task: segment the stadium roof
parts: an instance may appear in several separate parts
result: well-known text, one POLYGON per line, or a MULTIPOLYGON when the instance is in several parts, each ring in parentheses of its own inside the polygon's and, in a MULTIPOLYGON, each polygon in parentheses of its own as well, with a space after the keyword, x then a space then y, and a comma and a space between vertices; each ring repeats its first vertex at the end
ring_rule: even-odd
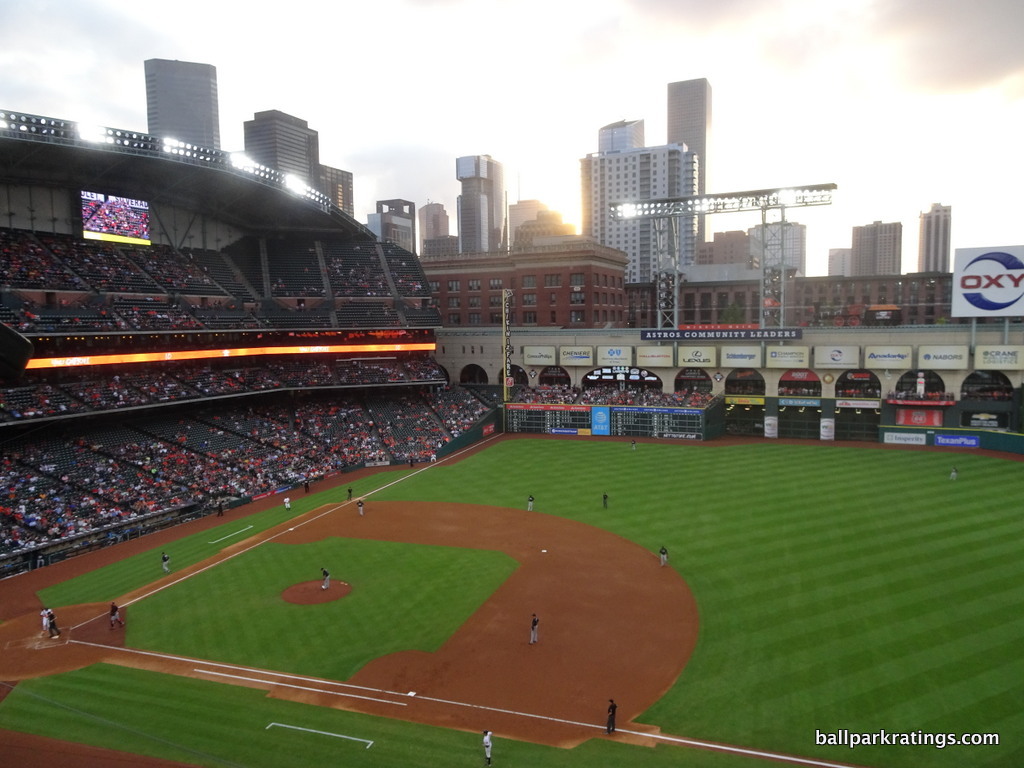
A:
POLYGON ((302 231, 345 236, 358 240, 374 240, 374 234, 315 190, 297 188, 280 172, 242 159, 238 154, 197 147, 139 132, 91 126, 58 119, 0 110, 0 183, 42 186, 66 189, 86 189, 195 210, 256 234, 302 231))

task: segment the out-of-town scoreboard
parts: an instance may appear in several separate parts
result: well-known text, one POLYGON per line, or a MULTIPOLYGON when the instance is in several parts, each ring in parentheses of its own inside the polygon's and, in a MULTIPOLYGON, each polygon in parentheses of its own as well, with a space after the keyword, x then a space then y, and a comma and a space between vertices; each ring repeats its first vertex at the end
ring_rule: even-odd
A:
POLYGON ((564 404, 532 404, 506 403, 506 431, 520 433, 612 436, 655 437, 696 440, 704 439, 705 427, 705 410, 688 408, 632 406, 599 406, 564 404))

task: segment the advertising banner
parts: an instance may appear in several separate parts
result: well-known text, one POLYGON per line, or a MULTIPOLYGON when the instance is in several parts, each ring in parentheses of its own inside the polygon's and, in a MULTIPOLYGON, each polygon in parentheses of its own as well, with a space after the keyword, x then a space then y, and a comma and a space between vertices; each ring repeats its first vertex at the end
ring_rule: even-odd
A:
POLYGON ((920 345, 918 349, 918 367, 923 369, 938 370, 964 370, 968 368, 969 356, 969 347, 965 345, 920 345))
POLYGON ((765 397, 759 396, 725 396, 725 403, 733 405, 757 405, 761 406, 765 405, 765 397))
POLYGON ((843 409, 876 409, 880 408, 880 400, 876 399, 836 399, 835 404, 836 408, 843 409))
POLYGON ((951 292, 951 316, 956 317, 1003 317, 1024 315, 1024 246, 1014 246, 983 248, 964 248, 955 250, 951 292))
POLYGON ((823 346, 813 346, 814 367, 821 369, 847 369, 860 367, 860 346, 823 345, 823 346))
POLYGON ((592 435, 605 436, 610 435, 610 410, 609 406, 593 406, 591 409, 592 435))
POLYGON ((671 367, 675 366, 673 351, 672 347, 645 346, 636 348, 637 358, 636 365, 649 368, 662 367, 671 367))
POLYGON ((791 347, 769 347, 766 352, 765 368, 781 368, 804 367, 809 366, 809 348, 805 346, 795 346, 791 347))
POLYGON ((961 426, 968 428, 1000 430, 1004 430, 1008 428, 1009 424, 1009 414, 1005 412, 996 413, 988 412, 969 413, 965 412, 961 414, 961 426))
POLYGON ((981 448, 981 443, 980 437, 973 435, 951 435, 935 434, 933 443, 935 446, 950 447, 956 447, 981 448))
POLYGON ((632 365, 632 346, 597 346, 596 366, 627 366, 632 365))
POLYGON ((1024 346, 1014 345, 977 345, 975 349, 974 368, 988 370, 1021 370, 1024 366, 1024 346))
POLYGON ((713 346, 680 346, 678 350, 678 365, 682 366, 701 367, 717 367, 717 349, 713 346))
POLYGON ((901 426, 924 427, 941 427, 943 422, 943 411, 935 409, 903 408, 896 408, 896 424, 901 426))
POLYGON ((525 346, 523 350, 524 360, 524 366, 541 367, 557 365, 556 351, 554 346, 525 346))
POLYGON ((721 348, 721 365, 724 367, 747 368, 760 368, 762 360, 762 349, 758 346, 751 345, 749 346, 726 346, 721 348))
POLYGON ((563 346, 559 348, 559 358, 561 366, 592 366, 594 358, 593 351, 593 347, 587 346, 563 346))
POLYGON ((912 346, 867 346, 865 350, 865 366, 869 368, 912 368, 912 346))
POLYGON ((819 436, 822 441, 834 441, 835 437, 835 418, 822 418, 820 422, 820 427, 819 436))
POLYGON ((926 434, 920 433, 885 432, 883 438, 884 444, 911 445, 927 445, 927 438, 926 434))

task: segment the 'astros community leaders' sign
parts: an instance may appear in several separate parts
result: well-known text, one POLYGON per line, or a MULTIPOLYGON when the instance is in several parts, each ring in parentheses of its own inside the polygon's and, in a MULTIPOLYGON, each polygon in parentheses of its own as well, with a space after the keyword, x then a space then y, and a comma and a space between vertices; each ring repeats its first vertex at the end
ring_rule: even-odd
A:
POLYGON ((672 329, 640 330, 640 340, 772 340, 770 341, 802 339, 802 329, 794 329, 778 328, 772 329, 758 328, 756 329, 672 329))

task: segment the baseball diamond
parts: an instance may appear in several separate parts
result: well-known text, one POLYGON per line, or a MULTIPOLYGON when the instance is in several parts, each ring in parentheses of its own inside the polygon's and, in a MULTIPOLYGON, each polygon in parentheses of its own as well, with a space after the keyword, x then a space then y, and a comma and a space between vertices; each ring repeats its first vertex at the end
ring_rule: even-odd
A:
MULTIPOLYGON (((341 477, 294 502, 292 516, 267 528, 258 516, 280 510, 280 498, 265 498, 223 520, 213 516, 0 582, 0 676, 10 694, 0 705, 0 725, 5 751, 20 765, 46 754, 47 765, 116 765, 126 754, 77 744, 28 735, 17 712, 51 687, 106 678, 130 690, 163 690, 175 680, 197 692, 215 684, 240 712, 269 707, 257 739, 281 740, 324 757, 365 753, 364 765, 398 765, 394 744, 439 740, 424 765, 486 727, 500 740, 502 758, 515 754, 537 765, 595 764, 593 749, 630 748, 629 764, 739 766, 769 763, 828 766, 914 765, 914 754, 805 747, 753 722, 764 717, 795 723, 802 706, 831 706, 817 693, 801 705, 798 691, 825 685, 845 690, 847 633, 865 642, 876 634, 857 618, 856 602, 875 614, 873 578, 856 563, 867 555, 851 541, 842 568, 805 503, 837 479, 826 470, 838 458, 897 474, 932 469, 948 504, 972 516, 968 480, 993 478, 1015 464, 1002 454, 957 454, 964 478, 949 497, 948 456, 939 451, 837 446, 832 451, 727 440, 702 446, 650 440, 634 455, 627 441, 504 436, 422 469, 361 470, 341 477), (480 553, 484 559, 453 559, 466 574, 496 572, 501 578, 448 636, 432 646, 373 655, 348 675, 319 675, 309 670, 340 668, 341 661, 294 658, 269 667, 247 659, 275 657, 268 647, 250 652, 244 638, 262 633, 264 645, 284 640, 283 632, 342 658, 346 650, 313 637, 343 631, 335 621, 364 622, 359 604, 383 587, 369 576, 423 550, 431 563, 435 554, 480 553), (81 574, 97 574, 165 550, 176 552, 174 574, 151 573, 116 598, 128 626, 110 630, 107 598, 56 607, 65 636, 52 641, 39 634, 37 593, 71 586, 81 574), (850 624, 839 623, 836 636, 810 617, 831 613, 813 570, 841 573, 855 586, 849 597, 850 624), (233 611, 221 594, 267 605, 259 620, 238 620, 238 636, 217 634, 211 656, 186 652, 211 639, 220 614, 233 611), (763 491, 756 513, 771 519, 780 540, 746 514, 729 519, 729 508, 755 486, 763 491), (672 465, 712 485, 681 495, 670 483, 648 492, 672 465), (771 493, 762 480, 796 461, 810 472, 798 489, 784 484, 771 493), (275 588, 243 575, 281 561, 283 573, 304 574, 275 588), (599 495, 580 493, 597 476, 615 490, 616 509, 604 511, 599 495), (821 680, 792 673, 790 700, 780 674, 798 659, 814 667, 821 680), (325 551, 336 552, 331 590, 322 591, 316 578, 325 551), (709 733, 704 709, 738 714, 732 727, 709 733), (373 504, 374 514, 360 517, 344 492, 352 484, 373 504), (555 511, 529 512, 520 505, 527 484, 555 511), (745 466, 745 487, 722 488, 723 466, 745 466), (543 641, 531 647, 523 630, 533 612, 543 618, 543 641), (604 736, 604 710, 610 697, 618 704, 616 733, 604 736), (644 506, 659 496, 683 506, 651 516, 644 506), (833 677, 807 643, 819 643, 842 674, 833 677), (819 608, 789 618, 805 589, 819 608), (438 729, 435 736, 392 730, 385 722, 438 729), (646 465, 612 466, 623 446, 646 465), (266 626, 279 610, 297 611, 288 626, 266 626), (797 592, 798 572, 779 572, 779 563, 811 568, 797 592), (659 567, 658 546, 664 541, 674 556, 668 567, 659 567), (243 522, 254 525, 243 540, 228 535, 243 522), (187 555, 187 541, 200 540, 204 555, 187 555), (573 756, 571 764, 535 749, 552 749, 573 756), (662 762, 663 749, 686 750, 662 762), (196 604, 194 594, 210 594, 209 604, 196 604), (321 738, 325 734, 346 734, 356 740, 321 738), (733 566, 715 571, 718 557, 733 566), (185 616, 194 628, 176 627, 185 616)), ((182 748, 180 735, 174 744, 129 760, 131 765, 290 764, 282 756, 267 764, 182 748)), ((419 574, 422 599, 450 602, 469 587, 455 574, 419 574)), ((972 765, 1011 765, 1016 748, 970 751, 972 765)), ((979 627, 997 627, 994 613, 944 602, 943 613, 973 613, 979 627)), ((423 620, 400 602, 390 602, 389 625, 423 620)), ((898 557, 879 599, 903 592, 898 557)), ((922 510, 923 528, 955 525, 956 518, 922 510)), ((838 526, 858 525, 855 501, 846 501, 838 526)), ((105 745, 117 750, 130 716, 125 713, 105 745)), ((981 730, 984 712, 963 713, 964 729, 981 730)), ((905 531, 899 550, 905 555, 917 547, 916 536, 905 531)), ((1000 516, 985 518, 992 529, 1006 530, 1009 521, 1000 516)), ((956 760, 951 748, 927 754, 932 759, 956 760)), ((985 668, 1006 656, 996 644, 985 668)))

